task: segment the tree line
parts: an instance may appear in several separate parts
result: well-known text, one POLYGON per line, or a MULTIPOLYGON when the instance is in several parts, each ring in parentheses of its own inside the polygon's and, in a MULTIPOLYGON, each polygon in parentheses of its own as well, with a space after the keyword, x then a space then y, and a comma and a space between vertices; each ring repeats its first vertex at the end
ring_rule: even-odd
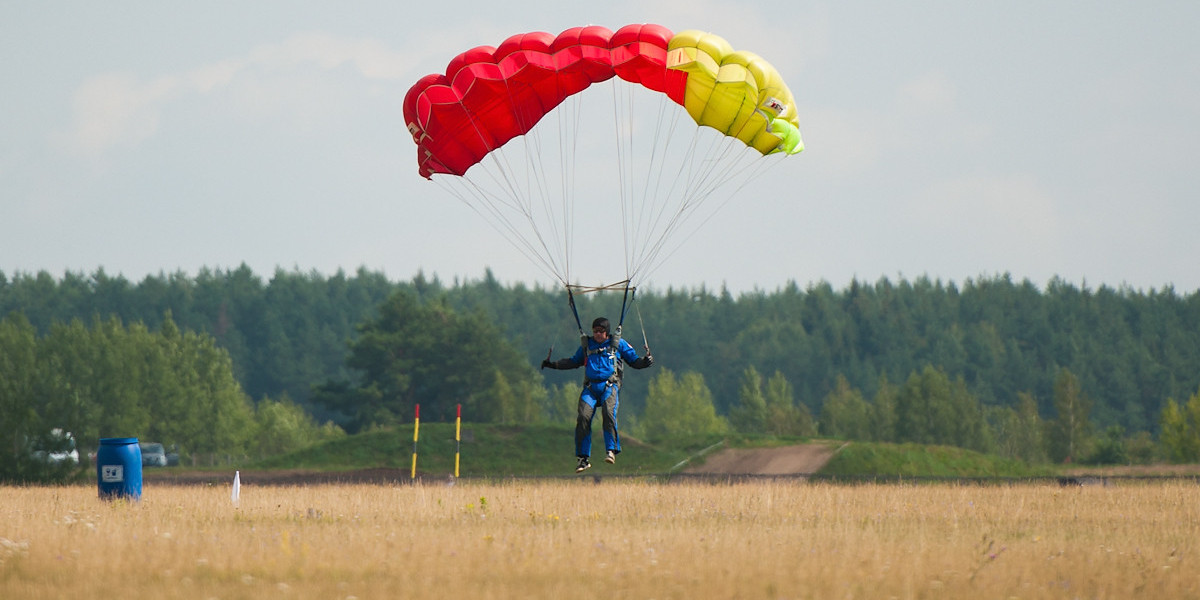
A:
MULTIPOLYGON (((1157 436, 1172 405, 1176 423, 1187 423, 1187 408, 1200 380, 1200 293, 1079 286, 1055 278, 1042 287, 1004 275, 956 283, 930 279, 857 281, 838 291, 826 282, 734 295, 723 289, 638 289, 633 295, 606 293, 576 298, 582 321, 603 313, 616 321, 624 313, 624 337, 636 346, 652 347, 660 373, 626 377, 621 416, 630 428, 652 427, 663 406, 649 400, 674 396, 711 397, 714 427, 733 427, 761 409, 744 402, 748 368, 766 374, 764 397, 786 389, 795 401, 790 410, 778 398, 773 409, 832 428, 843 404, 857 411, 854 394, 877 400, 907 386, 912 379, 946 378, 946 385, 927 382, 925 395, 970 398, 969 413, 984 415, 994 441, 1021 445, 999 434, 1036 417, 1044 424, 1058 417, 1056 398, 1066 372, 1087 402, 1086 424, 1102 438, 1116 427, 1130 441, 1140 433, 1157 436)), ((0 274, 0 315, 21 312, 35 330, 45 333, 57 323, 108 317, 157 329, 168 313, 179 328, 209 335, 230 357, 234 375, 249 398, 290 398, 323 421, 330 418, 351 429, 408 415, 400 398, 442 398, 430 406, 466 401, 480 420, 571 414, 578 373, 538 373, 533 369, 551 348, 566 355, 578 343, 576 323, 560 289, 501 285, 489 270, 480 280, 445 282, 421 274, 401 283, 362 269, 352 275, 278 270, 266 282, 245 266, 236 269, 153 276, 136 283, 98 271, 94 275, 0 274), (364 354, 368 341, 387 347, 380 335, 404 314, 421 315, 429 331, 410 331, 399 350, 433 361, 420 384, 411 364, 372 364, 364 354), (392 324, 385 323, 386 304, 399 297, 392 324), (377 374, 390 375, 387 385, 368 383, 377 374), (347 409, 370 404, 373 415, 347 409), (486 362, 485 372, 462 373, 486 362)), ((864 436, 863 429, 921 431, 922 422, 898 421, 892 425, 878 412, 837 435, 864 436)))
POLYGON ((85 466, 88 452, 94 452, 101 437, 137 437, 142 441, 161 441, 182 450, 193 465, 201 460, 209 464, 224 457, 265 456, 297 449, 318 440, 345 434, 335 424, 318 425, 311 415, 287 399, 250 401, 233 375, 231 357, 207 334, 179 330, 168 313, 156 332, 137 322, 127 327, 116 318, 96 319, 89 327, 80 320, 54 324, 41 336, 21 312, 11 312, 0 321, 0 470, 0 481, 31 481, 70 475, 74 464, 46 460, 47 453, 68 451, 75 444, 85 466))

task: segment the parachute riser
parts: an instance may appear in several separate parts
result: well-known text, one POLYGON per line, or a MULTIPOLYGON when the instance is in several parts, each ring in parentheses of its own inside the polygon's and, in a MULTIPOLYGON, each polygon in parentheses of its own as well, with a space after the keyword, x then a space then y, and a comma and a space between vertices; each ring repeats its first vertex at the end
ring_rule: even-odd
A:
POLYGON ((628 284, 628 279, 626 282, 624 294, 617 330, 618 334, 621 331, 629 302, 631 299, 631 293, 636 294, 636 288, 631 288, 628 284))
POLYGON ((627 315, 629 307, 633 305, 638 315, 639 324, 642 333, 644 347, 649 350, 648 340, 640 311, 634 306, 636 301, 636 287, 630 286, 630 279, 616 284, 588 287, 567 284, 568 302, 577 325, 582 346, 586 349, 587 339, 591 336, 583 329, 574 298, 573 290, 578 290, 582 293, 614 290, 620 288, 624 290, 624 294, 618 323, 613 333, 614 340, 618 340, 622 338, 624 320, 627 315))
POLYGON ((583 330, 582 325, 574 299, 573 293, 570 285, 567 286, 568 298, 568 302, 577 325, 578 330, 581 337, 585 337, 583 330))

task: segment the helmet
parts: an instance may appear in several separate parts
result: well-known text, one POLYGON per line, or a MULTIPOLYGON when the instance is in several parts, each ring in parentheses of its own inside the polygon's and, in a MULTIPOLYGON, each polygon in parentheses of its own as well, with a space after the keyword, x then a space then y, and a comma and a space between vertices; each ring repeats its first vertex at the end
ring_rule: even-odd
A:
POLYGON ((609 320, 604 317, 597 317, 592 323, 592 329, 594 330, 597 328, 603 328, 604 332, 607 333, 610 331, 610 327, 609 320))

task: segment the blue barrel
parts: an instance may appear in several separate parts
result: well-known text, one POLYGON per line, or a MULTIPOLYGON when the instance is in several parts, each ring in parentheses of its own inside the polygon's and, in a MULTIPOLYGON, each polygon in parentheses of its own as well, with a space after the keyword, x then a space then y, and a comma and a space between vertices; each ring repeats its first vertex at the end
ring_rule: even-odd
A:
POLYGON ((99 495, 102 499, 111 499, 122 498, 139 500, 142 492, 142 459, 138 438, 101 438, 96 460, 99 495))

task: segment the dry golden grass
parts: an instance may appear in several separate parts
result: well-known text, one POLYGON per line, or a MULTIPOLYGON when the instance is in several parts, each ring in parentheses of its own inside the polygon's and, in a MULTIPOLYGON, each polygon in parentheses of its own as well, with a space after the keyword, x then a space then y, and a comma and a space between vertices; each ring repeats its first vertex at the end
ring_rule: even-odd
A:
POLYGON ((849 486, 794 482, 671 485, 607 480, 599 485, 583 480, 381 486, 242 487, 240 507, 231 506, 229 487, 147 487, 141 503, 99 501, 94 487, 0 488, 0 598, 572 598, 1200 598, 1200 485, 1180 482, 1101 487, 849 486))

